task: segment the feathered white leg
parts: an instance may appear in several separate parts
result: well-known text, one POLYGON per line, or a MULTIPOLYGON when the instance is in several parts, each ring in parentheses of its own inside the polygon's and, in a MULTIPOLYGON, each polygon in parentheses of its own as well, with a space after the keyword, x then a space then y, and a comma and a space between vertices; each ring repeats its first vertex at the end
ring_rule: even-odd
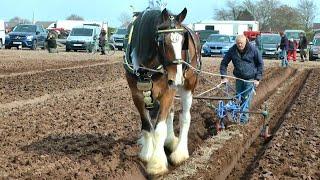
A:
POLYGON ((146 162, 148 162, 150 159, 153 153, 154 149, 153 141, 153 137, 152 133, 144 130, 142 132, 142 136, 138 141, 138 145, 139 143, 142 147, 142 148, 139 154, 140 159, 146 162))
POLYGON ((189 158, 188 145, 188 133, 190 125, 191 118, 190 111, 192 103, 192 95, 191 91, 186 91, 183 89, 181 89, 180 92, 182 105, 183 109, 179 119, 180 123, 180 128, 179 141, 177 146, 173 153, 170 155, 171 161, 175 164, 179 164, 189 158))
POLYGON ((163 174, 167 172, 168 171, 167 166, 168 166, 167 159, 166 155, 164 151, 164 143, 166 138, 167 132, 167 126, 165 121, 163 120, 158 123, 154 133, 154 140, 153 138, 154 146, 154 151, 150 160, 147 165, 147 173, 150 174, 154 175, 157 174, 163 174))
POLYGON ((176 147, 178 143, 178 138, 175 136, 173 124, 174 114, 174 110, 172 109, 168 116, 167 121, 167 137, 165 141, 165 145, 172 153, 176 147))

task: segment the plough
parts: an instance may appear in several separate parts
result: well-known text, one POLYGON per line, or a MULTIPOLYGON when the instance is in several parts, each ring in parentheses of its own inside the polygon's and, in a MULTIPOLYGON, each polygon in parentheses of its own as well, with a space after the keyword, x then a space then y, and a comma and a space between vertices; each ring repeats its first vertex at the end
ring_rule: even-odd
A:
POLYGON ((265 106, 264 110, 251 111, 247 110, 249 106, 251 100, 255 92, 255 88, 254 85, 244 91, 240 93, 235 95, 235 90, 227 83, 222 83, 225 85, 225 89, 220 88, 221 84, 217 86, 220 90, 222 90, 226 97, 213 97, 195 96, 194 99, 208 100, 215 101, 219 102, 215 105, 211 102, 207 103, 207 106, 212 109, 215 113, 219 120, 215 125, 217 132, 219 132, 225 129, 227 124, 231 123, 232 124, 242 124, 242 125, 247 123, 247 121, 242 121, 241 116, 248 114, 261 114, 264 118, 264 125, 260 135, 267 139, 269 138, 268 126, 267 122, 268 114, 267 107, 265 106), (248 96, 242 103, 241 96, 247 92, 248 96))

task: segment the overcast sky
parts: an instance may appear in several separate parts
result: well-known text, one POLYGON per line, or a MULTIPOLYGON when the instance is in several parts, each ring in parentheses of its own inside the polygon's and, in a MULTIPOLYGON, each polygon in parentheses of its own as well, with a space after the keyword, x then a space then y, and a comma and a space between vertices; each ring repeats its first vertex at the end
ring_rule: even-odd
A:
MULTIPOLYGON (((80 16, 87 20, 104 21, 109 23, 109 26, 116 27, 121 25, 120 18, 121 13, 125 13, 131 16, 132 10, 130 6, 134 7, 136 11, 143 11, 148 5, 148 0, 50 0, 1 0, 1 4, 0 19, 7 21, 16 16, 26 19, 32 20, 33 14, 34 12, 35 21, 48 21, 63 20, 71 14, 75 14, 80 16)), ((188 10, 187 18, 185 19, 185 23, 195 22, 206 19, 212 19, 214 14, 214 10, 225 7, 226 0, 162 0, 167 3, 167 8, 174 13, 180 13, 185 6, 188 10)), ((295 8, 298 0, 282 0, 281 2, 289 5, 295 8)), ((320 7, 320 0, 315 0, 319 9, 320 7)), ((320 17, 318 14, 315 21, 320 22, 320 17)))

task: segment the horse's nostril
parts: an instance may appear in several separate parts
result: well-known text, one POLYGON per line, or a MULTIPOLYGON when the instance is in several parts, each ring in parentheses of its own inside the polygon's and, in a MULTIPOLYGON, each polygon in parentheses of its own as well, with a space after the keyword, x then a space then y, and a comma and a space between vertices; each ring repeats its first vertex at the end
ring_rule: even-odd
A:
POLYGON ((170 85, 170 86, 174 84, 174 81, 172 80, 168 80, 168 85, 170 85))

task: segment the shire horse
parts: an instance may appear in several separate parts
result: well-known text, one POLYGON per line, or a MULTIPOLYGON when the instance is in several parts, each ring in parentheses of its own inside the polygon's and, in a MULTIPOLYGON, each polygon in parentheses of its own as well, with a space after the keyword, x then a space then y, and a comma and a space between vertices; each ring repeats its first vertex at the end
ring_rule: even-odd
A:
POLYGON ((187 14, 187 10, 185 7, 179 15, 172 15, 167 9, 161 10, 147 10, 140 13, 128 28, 129 36, 128 44, 124 61, 124 66, 126 70, 126 77, 132 96, 135 105, 140 115, 142 127, 142 133, 141 138, 138 142, 143 146, 138 156, 147 163, 146 170, 149 175, 156 175, 163 174, 168 171, 168 161, 164 149, 164 145, 171 151, 170 158, 171 162, 176 165, 184 161, 189 158, 188 145, 188 133, 191 117, 190 112, 193 93, 197 83, 198 77, 198 72, 194 69, 200 69, 201 63, 200 46, 199 39, 194 32, 182 24, 187 14), (180 126, 179 137, 175 136, 173 123, 174 115, 174 99, 177 93, 180 95, 182 110, 180 117, 180 126), (157 122, 153 126, 153 120, 157 122), (192 69, 190 65, 196 68, 192 69))

